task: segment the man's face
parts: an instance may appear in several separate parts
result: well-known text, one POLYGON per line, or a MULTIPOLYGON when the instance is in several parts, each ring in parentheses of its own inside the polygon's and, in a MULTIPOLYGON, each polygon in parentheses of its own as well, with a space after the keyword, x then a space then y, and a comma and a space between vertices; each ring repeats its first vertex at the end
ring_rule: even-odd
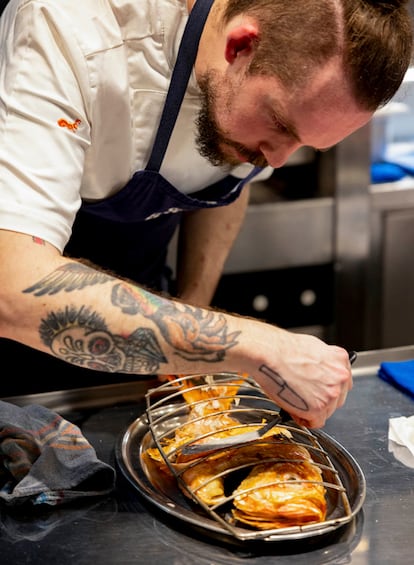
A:
POLYGON ((242 160, 263 168, 268 164, 262 152, 258 151, 251 151, 241 143, 234 141, 224 133, 221 130, 216 120, 215 115, 217 108, 217 102, 216 89, 210 76, 208 75, 203 77, 199 84, 201 92, 201 108, 196 122, 197 128, 197 145, 201 154, 216 166, 225 165, 238 166, 242 160), (225 147, 233 147, 243 159, 226 151, 225 147))
POLYGON ((282 166, 291 154, 304 145, 321 150, 328 149, 367 123, 372 116, 372 112, 361 110, 351 96, 340 63, 334 60, 314 74, 312 79, 304 88, 287 90, 276 78, 265 76, 239 76, 234 74, 222 75, 217 72, 208 72, 199 78, 202 105, 197 121, 197 143, 200 153, 215 165, 238 165, 244 161, 262 167, 269 165, 276 168, 282 166))

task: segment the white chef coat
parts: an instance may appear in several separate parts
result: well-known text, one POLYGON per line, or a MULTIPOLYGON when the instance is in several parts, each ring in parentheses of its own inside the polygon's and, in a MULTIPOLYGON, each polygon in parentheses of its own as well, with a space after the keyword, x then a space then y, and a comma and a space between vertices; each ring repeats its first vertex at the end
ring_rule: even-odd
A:
MULTIPOLYGON (((46 240, 62 251, 70 237, 73 221, 82 199, 93 202, 114 194, 126 184, 136 170, 145 167, 154 140, 180 41, 188 16, 186 0, 10 0, 0 22, 0 190, 0 228, 31 234, 46 240)), ((198 153, 195 144, 194 120, 199 108, 199 92, 193 72, 160 172, 179 190, 190 194, 226 176, 229 171, 212 165, 198 153)), ((231 172, 242 179, 253 168, 245 163, 231 172)), ((260 178, 270 174, 269 169, 260 178)))

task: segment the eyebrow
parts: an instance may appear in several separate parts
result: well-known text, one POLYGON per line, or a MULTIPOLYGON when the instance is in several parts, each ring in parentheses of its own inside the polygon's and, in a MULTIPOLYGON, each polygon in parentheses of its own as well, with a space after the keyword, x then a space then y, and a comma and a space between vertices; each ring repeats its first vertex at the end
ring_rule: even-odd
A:
POLYGON ((302 141, 295 126, 291 121, 287 119, 280 107, 277 101, 273 101, 270 105, 271 111, 275 117, 289 134, 291 136, 297 141, 302 144, 302 141))
POLYGON ((295 126, 288 120, 284 118, 279 119, 280 114, 278 113, 277 112, 276 117, 287 131, 291 137, 292 137, 301 144, 303 145, 302 141, 295 126))
MULTIPOLYGON (((277 102, 272 105, 272 111, 277 120, 279 121, 289 134, 292 137, 299 143, 304 146, 305 146, 294 124, 287 119, 284 114, 277 102)), ((333 146, 321 149, 316 147, 308 146, 316 151, 323 153, 331 150, 333 146)))

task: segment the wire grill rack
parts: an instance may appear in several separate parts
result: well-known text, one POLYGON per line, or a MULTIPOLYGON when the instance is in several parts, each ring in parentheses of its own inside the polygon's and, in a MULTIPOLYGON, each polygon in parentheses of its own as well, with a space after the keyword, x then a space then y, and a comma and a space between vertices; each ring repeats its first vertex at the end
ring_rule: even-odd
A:
MULTIPOLYGON (((260 439, 260 445, 265 445, 267 441, 300 446, 308 451, 314 464, 319 468, 322 474, 322 481, 299 481, 317 483, 324 486, 327 505, 326 518, 321 522, 265 529, 259 529, 242 523, 234 518, 232 511, 235 496, 233 487, 257 463, 276 463, 281 461, 280 457, 267 454, 258 461, 229 462, 218 474, 213 473, 194 487, 190 487, 184 477, 186 472, 212 457, 212 453, 196 455, 196 459, 184 456, 185 448, 195 442, 206 441, 218 431, 209 429, 211 413, 205 414, 207 405, 214 418, 229 417, 237 422, 228 424, 220 430, 230 434, 238 433, 264 425, 279 413, 279 408, 265 395, 254 381, 247 376, 225 373, 207 375, 196 375, 177 377, 146 393, 146 415, 149 439, 141 445, 141 458, 148 448, 158 450, 160 458, 176 482, 177 486, 192 503, 198 512, 203 513, 218 524, 232 536, 240 540, 255 540, 298 539, 331 531, 349 522, 360 508, 364 497, 359 482, 363 481, 363 474, 355 471, 356 461, 333 439, 319 431, 312 431, 291 421, 277 425, 277 436, 269 439, 260 439), (208 483, 217 480, 233 486, 216 500, 207 502, 201 494, 208 483), (194 430, 201 429, 201 433, 186 438, 185 429, 190 424, 194 430), (179 442, 175 439, 181 435, 186 439, 179 442)), ((237 493, 238 497, 264 487, 261 486, 237 493)), ((240 449, 248 444, 243 444, 231 448, 231 454, 240 449)), ((220 449, 213 453, 220 456, 220 449)), ((301 462, 293 458, 292 463, 301 462)))

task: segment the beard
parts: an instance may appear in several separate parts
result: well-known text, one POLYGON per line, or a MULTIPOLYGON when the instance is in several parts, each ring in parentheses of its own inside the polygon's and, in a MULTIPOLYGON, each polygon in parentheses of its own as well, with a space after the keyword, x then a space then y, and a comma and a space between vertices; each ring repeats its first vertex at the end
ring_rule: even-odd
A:
MULTIPOLYGON (((200 154, 215 166, 226 166, 230 167, 240 165, 243 161, 236 158, 235 156, 226 154, 222 147, 229 146, 233 148, 252 165, 259 167, 266 167, 268 164, 265 158, 261 152, 251 151, 243 145, 228 138, 218 125, 214 115, 214 110, 217 104, 217 80, 214 87, 214 80, 213 73, 211 72, 203 75, 199 81, 201 107, 195 123, 196 125, 196 145, 200 154)), ((232 98, 236 95, 230 94, 232 98)))

